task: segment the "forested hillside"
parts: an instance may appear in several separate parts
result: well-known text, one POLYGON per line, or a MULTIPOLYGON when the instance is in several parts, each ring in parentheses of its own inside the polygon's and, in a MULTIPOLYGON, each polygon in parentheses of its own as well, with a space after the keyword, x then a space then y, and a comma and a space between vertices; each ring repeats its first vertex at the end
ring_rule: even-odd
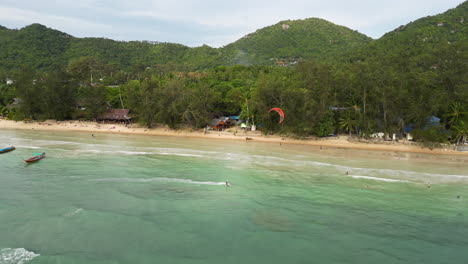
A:
POLYGON ((67 63, 67 59, 64 55, 68 49, 73 38, 74 37, 56 30, 51 29, 39 24, 33 24, 20 30, 0 29, 0 69, 6 71, 11 72, 11 70, 17 69, 22 65, 28 65, 34 68, 40 69, 49 67, 55 64, 59 64, 63 65, 67 63))
POLYGON ((226 46, 224 50, 229 53, 228 63, 235 64, 268 64, 269 60, 289 62, 300 59, 313 59, 324 62, 329 61, 335 61, 351 50, 365 47, 371 40, 371 38, 345 27, 336 25, 325 20, 314 18, 292 21, 290 20, 282 21, 275 25, 258 30, 254 33, 248 35, 233 43, 226 46))
POLYGON ((51 29, 39 24, 34 24, 18 30, 0 29, 0 70, 11 72, 23 65, 27 65, 39 70, 46 70, 57 64, 65 65, 70 61, 81 57, 90 56, 94 57, 121 70, 129 70, 136 65, 143 65, 147 67, 163 64, 174 64, 181 70, 199 70, 224 65, 273 65, 277 62, 291 63, 300 59, 308 59, 312 58, 322 61, 334 61, 341 57, 348 50, 365 46, 371 39, 362 34, 320 19, 308 19, 293 21, 284 21, 272 26, 258 30, 233 43, 218 49, 204 45, 200 47, 190 48, 183 45, 170 43, 153 43, 133 41, 129 42, 124 42, 101 38, 76 38, 56 30, 51 29))

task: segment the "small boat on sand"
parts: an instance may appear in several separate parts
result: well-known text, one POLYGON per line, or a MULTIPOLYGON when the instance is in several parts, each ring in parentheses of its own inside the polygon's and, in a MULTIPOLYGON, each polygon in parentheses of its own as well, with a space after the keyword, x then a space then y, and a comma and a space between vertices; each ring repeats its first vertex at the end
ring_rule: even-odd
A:
POLYGON ((28 163, 34 162, 42 159, 45 158, 45 153, 46 155, 45 151, 44 153, 38 155, 25 160, 24 161, 28 163))
POLYGON ((15 147, 13 146, 9 147, 1 149, 0 150, 0 154, 9 152, 15 150, 15 147))

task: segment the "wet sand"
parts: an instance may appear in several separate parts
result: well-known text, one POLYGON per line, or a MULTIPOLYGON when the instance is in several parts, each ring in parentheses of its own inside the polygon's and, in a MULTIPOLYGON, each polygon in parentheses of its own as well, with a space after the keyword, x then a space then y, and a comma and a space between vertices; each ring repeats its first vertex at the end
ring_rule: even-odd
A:
POLYGON ((160 127, 150 129, 141 127, 137 124, 132 124, 128 126, 120 124, 106 124, 84 121, 60 121, 50 120, 43 122, 29 122, 5 120, 0 120, 0 129, 17 129, 30 130, 53 131, 69 131, 90 132, 92 137, 96 133, 113 133, 143 135, 158 136, 177 136, 182 137, 205 138, 219 140, 237 140, 257 142, 268 142, 282 145, 293 144, 317 146, 323 148, 334 148, 353 149, 383 151, 419 153, 468 156, 468 152, 462 152, 446 149, 431 149, 399 142, 390 142, 377 144, 373 143, 354 142, 348 141, 348 136, 343 136, 330 138, 310 139, 296 139, 287 137, 275 136, 262 136, 260 131, 252 132, 246 132, 242 130, 231 129, 222 132, 214 131, 209 131, 205 133, 202 129, 198 130, 185 129, 173 130, 168 128, 160 127))

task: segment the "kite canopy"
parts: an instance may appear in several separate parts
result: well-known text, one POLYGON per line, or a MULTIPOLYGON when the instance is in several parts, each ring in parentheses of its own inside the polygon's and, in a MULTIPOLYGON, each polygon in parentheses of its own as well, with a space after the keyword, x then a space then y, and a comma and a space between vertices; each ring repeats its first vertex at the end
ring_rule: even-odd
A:
POLYGON ((283 113, 282 109, 278 108, 273 108, 268 111, 269 112, 274 111, 278 113, 280 116, 280 121, 277 123, 281 124, 284 120, 284 111, 283 113))

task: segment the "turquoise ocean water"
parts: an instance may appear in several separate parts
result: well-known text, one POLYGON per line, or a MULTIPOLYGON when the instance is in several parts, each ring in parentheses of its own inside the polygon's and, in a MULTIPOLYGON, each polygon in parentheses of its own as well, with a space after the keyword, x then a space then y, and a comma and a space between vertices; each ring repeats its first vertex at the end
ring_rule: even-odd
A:
POLYGON ((208 263, 466 263, 468 259, 468 158, 459 157, 336 149, 251 142, 162 137, 95 134, 94 138, 88 133, 39 132, 0 130, 0 147, 15 145, 17 150, 0 156, 0 264, 25 263, 208 263), (47 158, 28 166, 23 160, 38 152, 47 152, 47 158), (232 187, 223 185, 227 179, 232 187))

